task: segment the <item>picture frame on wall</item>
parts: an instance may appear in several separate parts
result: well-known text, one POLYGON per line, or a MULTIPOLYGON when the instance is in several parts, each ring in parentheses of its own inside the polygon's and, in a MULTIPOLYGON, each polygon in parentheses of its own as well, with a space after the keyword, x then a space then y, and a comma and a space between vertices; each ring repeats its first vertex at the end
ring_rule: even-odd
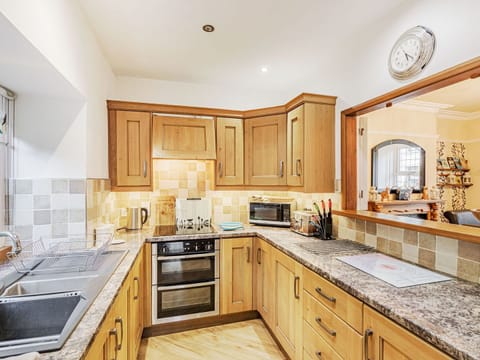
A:
POLYGON ((455 166, 456 169, 461 170, 463 169, 463 167, 459 158, 457 157, 453 157, 453 159, 455 166))
POLYGON ((438 160, 437 158, 437 168, 442 170, 446 170, 450 169, 449 162, 448 164, 447 159, 443 158, 439 158, 438 160))
POLYGON ((454 157, 447 157, 448 167, 450 169, 455 170, 456 168, 455 162, 453 158, 454 157))

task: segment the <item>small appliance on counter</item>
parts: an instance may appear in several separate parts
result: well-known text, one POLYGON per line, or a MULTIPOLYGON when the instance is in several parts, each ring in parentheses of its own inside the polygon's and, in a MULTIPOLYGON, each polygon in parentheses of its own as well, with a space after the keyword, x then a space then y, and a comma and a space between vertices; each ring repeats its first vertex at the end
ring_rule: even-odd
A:
POLYGON ((145 208, 133 207, 129 207, 131 208, 127 208, 127 220, 125 228, 127 230, 141 230, 143 226, 146 222, 148 219, 148 210, 145 208))
POLYGON ((312 223, 315 219, 316 212, 309 210, 298 210, 293 212, 294 214, 292 223, 291 230, 302 235, 307 236, 314 236, 318 233, 312 223))
POLYGON ((253 224, 283 227, 290 227, 293 213, 296 209, 296 203, 293 198, 266 196, 253 196, 249 198, 249 223, 253 224))

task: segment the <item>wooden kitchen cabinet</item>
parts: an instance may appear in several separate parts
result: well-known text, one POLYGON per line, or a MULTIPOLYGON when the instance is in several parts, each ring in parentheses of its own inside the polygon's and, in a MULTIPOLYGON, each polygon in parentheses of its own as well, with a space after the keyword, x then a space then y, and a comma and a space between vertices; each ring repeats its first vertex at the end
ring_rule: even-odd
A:
POLYGON ((430 345, 407 330, 401 327, 369 307, 364 306, 364 332, 366 348, 365 353, 367 354, 366 359, 370 360, 389 359, 415 359, 430 360, 453 359, 430 345))
POLYGON ((255 264, 254 262, 255 286, 254 293, 257 311, 258 311, 266 324, 273 330, 274 325, 274 292, 271 287, 274 282, 274 271, 273 264, 274 248, 265 241, 259 238, 255 238, 255 264))
POLYGON ((240 238, 231 238, 221 239, 220 252, 220 314, 226 314, 253 310, 253 277, 253 238, 249 237, 244 237, 240 238))
POLYGON ((246 119, 244 123, 245 131, 245 185, 286 185, 286 115, 280 114, 246 119))
POLYGON ((181 159, 216 159, 215 138, 215 130, 213 118, 198 118, 178 116, 157 115, 153 115, 152 121, 153 125, 152 139, 153 147, 153 157, 158 158, 181 159))
POLYGON ((274 250, 274 284, 274 323, 273 332, 277 339, 291 359, 301 359, 303 351, 302 340, 302 265, 297 262, 290 257, 279 250, 274 250))
POLYGON ((148 191, 152 190, 151 173, 151 115, 147 112, 109 110, 109 168, 112 190, 133 191, 148 191))
POLYGON ((129 325, 128 329, 129 351, 129 359, 136 359, 140 345, 143 332, 144 323, 143 318, 145 289, 144 266, 143 251, 141 251, 136 260, 129 275, 129 278, 126 284, 130 284, 130 288, 128 300, 129 302, 129 325))
POLYGON ((216 185, 244 185, 244 139, 243 120, 235 118, 223 118, 219 117, 216 121, 217 151, 217 158, 216 181, 216 185))
POLYGON ((334 192, 335 162, 335 98, 327 96, 318 96, 314 99, 320 103, 306 102, 287 113, 287 160, 286 165, 287 185, 296 187, 305 192, 334 192))

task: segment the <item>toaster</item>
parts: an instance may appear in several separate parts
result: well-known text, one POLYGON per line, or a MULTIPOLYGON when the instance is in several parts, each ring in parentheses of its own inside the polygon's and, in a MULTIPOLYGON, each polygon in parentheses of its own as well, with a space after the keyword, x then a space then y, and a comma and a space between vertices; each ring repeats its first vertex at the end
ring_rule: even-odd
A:
POLYGON ((292 223, 291 230, 302 235, 307 236, 312 236, 316 235, 315 227, 309 223, 314 220, 311 217, 317 214, 313 211, 305 210, 299 211, 293 211, 293 219, 292 223))

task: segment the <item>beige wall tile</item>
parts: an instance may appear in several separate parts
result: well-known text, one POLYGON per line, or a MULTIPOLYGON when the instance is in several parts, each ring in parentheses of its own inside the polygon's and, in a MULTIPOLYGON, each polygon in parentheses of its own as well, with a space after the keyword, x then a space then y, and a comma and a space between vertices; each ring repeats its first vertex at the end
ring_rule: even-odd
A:
POLYGON ((377 237, 376 235, 368 234, 368 232, 365 236, 365 244, 372 247, 376 248, 377 246, 377 237))
POLYGON ((403 241, 405 244, 414 245, 418 245, 418 232, 410 230, 405 230, 404 232, 404 236, 403 241))
POLYGON ((406 260, 410 261, 414 263, 418 263, 419 257, 419 250, 418 246, 412 245, 405 243, 404 243, 402 247, 402 258, 406 260))
POLYGON ((379 251, 384 253, 388 253, 388 240, 382 237, 377 237, 377 248, 379 251))
POLYGON ((404 229, 396 227, 389 226, 388 233, 388 238, 389 240, 393 240, 398 242, 402 242, 404 237, 404 229))
POLYGON ((388 253, 398 258, 401 258, 402 256, 403 250, 403 245, 401 242, 389 240, 388 243, 388 253))
POLYGON ((386 239, 389 238, 389 227, 386 225, 381 224, 377 224, 377 236, 381 237, 386 239))
POLYGON ((476 243, 472 243, 463 241, 458 241, 458 257, 474 261, 480 263, 480 244, 476 243))
POLYGON ((368 222, 367 220, 366 225, 366 230, 367 234, 377 235, 377 224, 372 222, 368 222))
POLYGON ((478 282, 480 281, 480 263, 478 262, 468 260, 460 258, 458 258, 457 261, 457 276, 458 276, 469 281, 478 282))
POLYGON ((364 244, 365 242, 365 232, 361 231, 356 231, 356 235, 355 240, 360 243, 364 244))
POLYGON ((436 254, 435 269, 455 276, 457 275, 457 256, 452 256, 452 254, 447 253, 437 252, 436 254))
POLYGON ((427 249, 419 248, 419 264, 423 266, 431 269, 435 269, 435 265, 436 259, 435 252, 427 249))
POLYGON ((418 236, 419 240, 419 247, 426 249, 433 250, 437 249, 436 248, 436 239, 435 235, 419 232, 418 236))
POLYGON ((436 236, 436 251, 437 253, 448 254, 454 256, 456 259, 458 252, 458 240, 450 238, 440 236, 436 236))
POLYGON ((362 220, 356 219, 355 225, 355 229, 364 233, 366 230, 366 221, 362 220))

